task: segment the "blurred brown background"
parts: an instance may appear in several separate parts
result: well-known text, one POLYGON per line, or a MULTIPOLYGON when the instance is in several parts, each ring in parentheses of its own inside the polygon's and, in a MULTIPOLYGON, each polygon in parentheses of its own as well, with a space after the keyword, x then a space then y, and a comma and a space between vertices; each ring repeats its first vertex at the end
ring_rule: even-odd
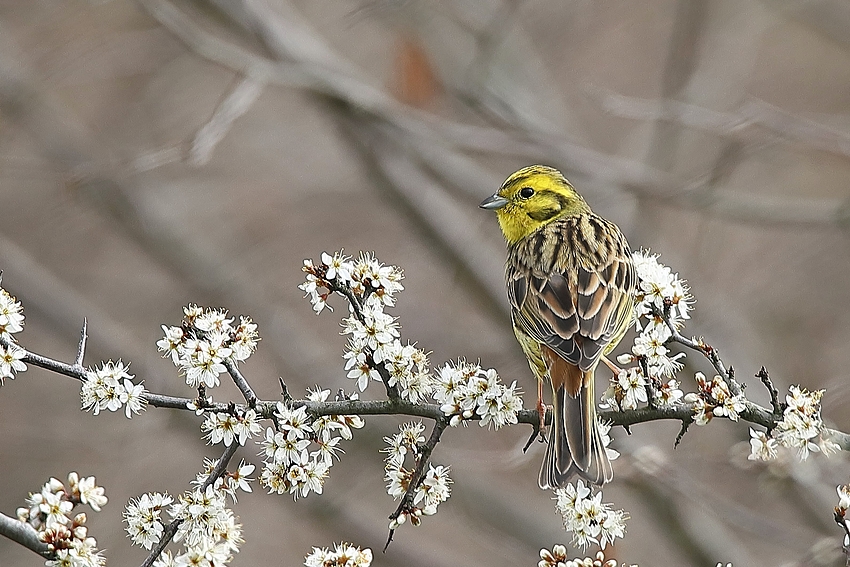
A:
MULTIPOLYGON (((92 335, 86 363, 123 358, 152 391, 191 396, 173 367, 154 351, 161 324, 178 324, 183 304, 194 302, 250 315, 259 323, 263 341, 243 370, 262 398, 275 399, 280 375, 295 393, 315 384, 346 390, 338 323, 345 304, 317 318, 299 290, 301 260, 344 247, 349 254, 368 249, 407 272, 397 309, 404 335, 432 352, 432 364, 466 356, 521 382, 530 408, 534 382, 509 329, 502 287, 503 245, 494 218, 476 206, 519 166, 543 162, 563 169, 597 211, 621 225, 634 247, 650 247, 690 282, 698 303, 688 333, 705 336, 748 383, 750 398, 765 404, 768 396, 752 375, 765 364, 778 384, 825 388, 824 418, 846 431, 850 356, 850 7, 840 0, 450 1, 396 0, 4 1, 0 3, 0 259, 4 286, 23 301, 27 318, 23 347, 71 361, 84 316, 92 335)), ((333 470, 322 497, 245 495, 236 507, 248 539, 234 565, 299 565, 312 546, 347 540, 375 549, 378 566, 534 565, 540 548, 567 541, 550 497, 535 486, 541 446, 521 454, 528 427, 506 431, 450 430, 434 454, 434 462, 453 466, 453 497, 419 527, 403 526, 385 555, 386 517, 396 506, 383 490, 381 446, 400 420, 372 417, 333 470)), ((747 425, 719 422, 693 429, 674 452, 677 423, 657 423, 613 432, 622 457, 604 499, 631 512, 627 535, 611 556, 639 565, 841 565, 840 531, 831 521, 835 484, 848 481, 844 456, 766 467, 747 466, 747 425)), ((194 416, 154 408, 135 418, 80 413, 78 383, 32 368, 0 389, 0 510, 9 515, 51 475, 95 474, 111 500, 102 513, 90 515, 91 528, 112 565, 137 565, 145 555, 124 539, 121 512, 128 499, 150 490, 181 492, 213 449, 202 444, 194 416)), ((0 539, 0 565, 40 565, 39 557, 0 539)), ((684 386, 707 364, 689 354, 684 386)), ((234 388, 223 387, 215 398, 237 397, 234 388)), ((258 464, 253 447, 237 454, 258 464)))

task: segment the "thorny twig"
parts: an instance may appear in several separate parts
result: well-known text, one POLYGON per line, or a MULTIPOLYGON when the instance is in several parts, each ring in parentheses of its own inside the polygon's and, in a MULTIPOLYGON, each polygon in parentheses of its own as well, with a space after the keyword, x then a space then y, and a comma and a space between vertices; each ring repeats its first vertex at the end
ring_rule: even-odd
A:
MULTIPOLYGON (((420 447, 419 455, 416 462, 416 466, 411 477, 409 485, 404 494, 398 507, 389 517, 390 520, 397 520, 401 515, 411 511, 415 493, 425 476, 425 468, 430 459, 430 456, 440 439, 441 435, 449 424, 448 419, 442 418, 436 420, 430 436, 425 445, 420 447)), ((384 552, 393 540, 395 528, 390 528, 387 541, 384 547, 384 552)))
POLYGON ((773 383, 766 368, 763 365, 755 376, 764 384, 770 395, 770 400, 774 413, 778 417, 783 415, 786 405, 786 404, 779 402, 779 394, 777 389, 773 383))
MULTIPOLYGON (((305 406, 309 412, 315 415, 403 415, 438 420, 448 417, 440 409, 439 405, 426 403, 414 404, 400 399, 327 401, 323 402, 291 399, 291 406, 296 407, 305 406)), ((625 428, 640 423, 663 420, 687 421, 693 420, 694 409, 690 404, 678 402, 654 408, 643 407, 632 410, 617 409, 600 411, 599 418, 625 428)), ((87 377, 88 371, 26 350, 23 362, 82 381, 87 377)), ((769 429, 775 428, 779 418, 770 410, 748 400, 746 409, 738 416, 741 420, 757 424, 769 429)), ((144 396, 149 406, 189 411, 188 405, 196 399, 165 395, 145 390, 144 396)), ((248 405, 213 402, 205 405, 206 411, 223 412, 243 412, 250 409, 248 405)), ((539 427, 539 415, 536 409, 524 409, 517 413, 517 422, 539 427)), ((850 434, 826 428, 826 434, 844 450, 850 451, 850 434)), ((277 400, 257 400, 256 411, 260 417, 270 419, 273 414, 277 400)), ((12 343, 6 338, 0 336, 0 344, 7 347, 12 343)), ((551 412, 547 412, 547 420, 551 420, 551 412)), ((475 415, 471 419, 476 421, 480 417, 475 415)))

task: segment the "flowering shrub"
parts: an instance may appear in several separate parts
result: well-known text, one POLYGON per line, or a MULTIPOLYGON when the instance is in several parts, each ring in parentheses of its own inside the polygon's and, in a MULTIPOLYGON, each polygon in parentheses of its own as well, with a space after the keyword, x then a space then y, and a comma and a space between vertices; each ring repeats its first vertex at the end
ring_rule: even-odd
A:
MULTIPOLYGON (((450 466, 431 463, 431 455, 444 429, 476 422, 494 430, 520 423, 539 425, 537 411, 524 409, 516 381, 505 384, 494 369, 461 359, 431 369, 428 353, 411 341, 402 341, 399 321, 389 313, 402 289, 403 270, 380 263, 371 253, 352 258, 340 252, 322 254, 320 263, 304 260, 305 282, 300 286, 317 314, 333 309, 328 300, 335 294, 348 302, 347 314, 342 320, 342 334, 348 337, 341 366, 359 393, 332 392, 317 386, 300 399, 292 399, 283 383, 282 400, 260 401, 239 368, 258 347, 258 327, 248 316, 232 317, 227 310, 187 305, 180 326, 162 326, 164 336, 156 345, 198 396, 182 398, 151 393, 129 370, 129 363, 108 361, 87 369, 82 365, 86 335, 84 326, 76 363, 66 364, 28 351, 16 343, 25 321, 21 303, 0 286, 0 386, 34 364, 80 380, 81 407, 95 416, 106 410, 136 417, 149 405, 193 411, 199 417, 202 436, 212 446, 220 445, 224 453, 217 459, 208 459, 188 490, 178 496, 152 491, 129 501, 123 514, 131 542, 150 552, 148 563, 161 567, 189 565, 219 567, 230 563, 244 541, 240 522, 228 503, 236 504, 239 491, 250 492, 256 465, 242 460, 234 471, 226 469, 237 448, 254 443, 262 464, 257 480, 271 494, 290 494, 294 499, 322 494, 331 469, 344 452, 342 446, 365 423, 361 414, 398 414, 430 419, 434 424, 428 437, 422 420, 404 423, 397 434, 386 437, 384 479, 388 494, 400 503, 390 518, 390 534, 404 523, 417 525, 451 496, 450 466), (245 402, 216 402, 211 392, 228 376, 239 389, 245 402), (382 387, 374 401, 359 398, 377 381, 382 387), (178 549, 165 549, 172 541, 180 544, 178 549)), ((633 257, 639 279, 635 322, 638 332, 629 352, 616 358, 619 363, 602 398, 603 416, 599 429, 609 460, 620 455, 611 445, 611 427, 670 417, 683 421, 679 441, 691 423, 704 426, 716 419, 750 422, 750 461, 769 461, 792 449, 802 461, 812 453, 832 454, 848 445, 821 421, 823 391, 791 386, 782 403, 765 369, 757 375, 771 392, 771 409, 753 403, 714 349, 702 340, 681 335, 694 302, 686 282, 658 261, 658 256, 640 250, 633 257), (694 391, 684 393, 679 377, 685 355, 683 348, 703 354, 714 370, 711 380, 701 372, 694 373, 694 391)), ((87 530, 85 513, 71 514, 82 503, 97 511, 108 501, 94 479, 71 473, 66 484, 52 478, 17 511, 18 521, 33 530, 40 545, 46 546, 49 566, 102 566, 106 560, 87 530)), ((584 549, 592 544, 604 549, 625 534, 628 513, 602 501, 602 494, 579 481, 553 493, 557 509, 574 546, 584 549)), ((341 543, 332 549, 316 548, 304 558, 306 567, 367 567, 372 562, 372 551, 341 543)), ((540 567, 583 566, 616 567, 601 551, 592 557, 569 559, 564 545, 540 550, 540 567)), ((845 546, 850 547, 850 526, 844 517, 850 504, 850 488, 841 485, 834 518, 846 533, 845 546)))

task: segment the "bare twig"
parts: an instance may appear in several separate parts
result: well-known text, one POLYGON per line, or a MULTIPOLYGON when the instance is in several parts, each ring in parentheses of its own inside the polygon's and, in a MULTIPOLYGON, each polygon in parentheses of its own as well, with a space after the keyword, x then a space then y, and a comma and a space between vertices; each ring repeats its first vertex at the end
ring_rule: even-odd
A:
MULTIPOLYGON (((305 406, 310 413, 317 415, 401 415, 426 418, 437 421, 450 418, 441 411, 439 404, 414 404, 398 398, 383 400, 349 400, 320 402, 303 400, 291 400, 293 407, 305 406)), ((655 407, 644 407, 631 410, 614 410, 600 411, 599 416, 604 420, 625 428, 636 424, 660 420, 693 421, 694 408, 685 402, 655 407)), ((67 364, 26 350, 23 362, 82 381, 87 377, 86 369, 67 364)), ((740 414, 739 419, 771 429, 777 425, 777 416, 770 410, 747 400, 745 410, 740 414)), ((195 399, 164 395, 146 391, 144 397, 150 406, 170 409, 189 410, 188 405, 195 399)), ((518 423, 539 427, 539 415, 536 409, 524 409, 517 413, 518 423)), ((826 428, 825 433, 845 451, 850 451, 850 434, 826 428)), ((243 412, 251 408, 246 405, 214 402, 206 409, 217 412, 243 412)), ((262 418, 271 418, 277 401, 257 400, 255 408, 262 418)), ((0 337, 0 344, 7 347, 12 343, 4 337, 0 337)), ((546 420, 551 420, 551 413, 547 412, 546 420)), ((480 416, 472 416, 471 420, 478 420, 480 416)), ((703 351, 697 346, 693 346, 697 350, 703 351)))
POLYGON ((247 381, 239 370, 235 362, 229 358, 225 358, 223 364, 232 378, 235 384, 243 395, 250 408, 255 408, 259 400, 259 399, 247 381))
POLYGON ((284 402, 289 402, 293 399, 291 395, 288 390, 288 388, 285 382, 282 377, 279 377, 279 383, 281 387, 281 397, 284 402))

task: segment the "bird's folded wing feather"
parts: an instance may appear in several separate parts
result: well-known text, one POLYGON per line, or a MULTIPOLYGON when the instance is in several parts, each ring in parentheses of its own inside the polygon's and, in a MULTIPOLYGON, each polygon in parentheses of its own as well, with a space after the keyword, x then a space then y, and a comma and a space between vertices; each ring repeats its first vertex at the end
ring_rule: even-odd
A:
POLYGON ((535 270, 510 269, 507 275, 508 293, 515 324, 532 338, 548 346, 568 362, 584 370, 589 370, 598 362, 605 348, 628 321, 631 314, 632 289, 635 281, 634 269, 627 246, 622 240, 615 253, 602 258, 593 258, 572 262, 574 269, 556 270, 548 274, 535 270))

